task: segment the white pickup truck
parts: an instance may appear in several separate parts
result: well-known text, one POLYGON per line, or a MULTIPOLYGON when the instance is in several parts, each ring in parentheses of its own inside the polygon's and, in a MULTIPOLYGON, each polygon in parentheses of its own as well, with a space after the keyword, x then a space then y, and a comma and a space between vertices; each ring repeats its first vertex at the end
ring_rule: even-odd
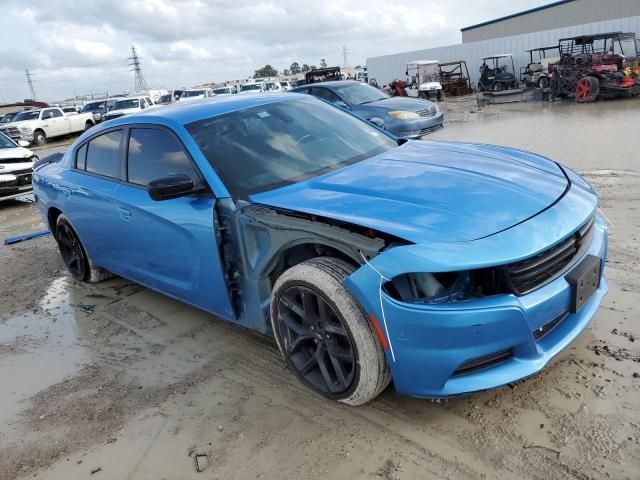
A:
POLYGON ((87 130, 92 127, 95 123, 92 113, 82 113, 71 115, 66 115, 61 108, 54 107, 21 112, 12 119, 11 123, 4 124, 0 127, 0 131, 15 141, 23 140, 35 145, 40 146, 45 145, 48 138, 53 138, 87 130))

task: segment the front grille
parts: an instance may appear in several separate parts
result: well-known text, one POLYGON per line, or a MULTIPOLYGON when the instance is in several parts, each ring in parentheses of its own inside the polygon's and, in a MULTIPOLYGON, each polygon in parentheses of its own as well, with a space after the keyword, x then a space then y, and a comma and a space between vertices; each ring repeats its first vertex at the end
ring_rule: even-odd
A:
POLYGON ((436 114, 436 108, 437 107, 433 106, 426 109, 415 112, 418 114, 422 117, 430 117, 436 114))
POLYGON ((526 260, 509 265, 505 270, 507 282, 515 294, 522 295, 545 284, 567 268, 588 246, 592 237, 595 219, 595 215, 569 238, 540 254, 526 260))
POLYGON ((16 127, 5 127, 7 128, 0 129, 0 131, 11 138, 20 138, 21 134, 18 128, 16 127))
POLYGON ((30 167, 29 169, 25 169, 14 171, 9 172, 9 174, 17 176, 26 174, 30 174, 29 175, 33 173, 33 171, 30 167))
POLYGON ((542 327, 534 331, 533 334, 536 341, 539 341, 547 335, 565 319, 569 314, 569 312, 564 312, 546 324, 542 327))
POLYGON ((509 348, 504 350, 499 351, 492 354, 481 357, 464 362, 453 374, 454 377, 465 375, 496 366, 509 360, 513 357, 513 349, 509 348))

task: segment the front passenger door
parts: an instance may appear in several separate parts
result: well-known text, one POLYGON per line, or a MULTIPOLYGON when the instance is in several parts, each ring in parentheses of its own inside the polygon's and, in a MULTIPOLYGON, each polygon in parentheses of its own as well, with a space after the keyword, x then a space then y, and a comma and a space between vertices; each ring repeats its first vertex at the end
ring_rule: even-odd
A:
POLYGON ((126 165, 122 174, 124 181, 116 188, 115 201, 120 221, 120 231, 117 249, 121 267, 121 275, 228 319, 234 319, 218 252, 214 221, 214 199, 196 166, 175 134, 165 127, 131 127, 128 140, 126 165), (190 195, 161 201, 153 201, 145 189, 150 181, 178 174, 189 176, 202 191, 190 195))

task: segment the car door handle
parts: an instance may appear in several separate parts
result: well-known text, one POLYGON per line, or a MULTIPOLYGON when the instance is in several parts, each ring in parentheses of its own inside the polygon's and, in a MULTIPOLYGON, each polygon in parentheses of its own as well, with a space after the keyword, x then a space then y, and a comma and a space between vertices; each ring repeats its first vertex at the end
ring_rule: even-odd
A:
POLYGON ((121 218, 126 221, 130 221, 132 215, 130 210, 122 207, 118 207, 118 211, 121 218))

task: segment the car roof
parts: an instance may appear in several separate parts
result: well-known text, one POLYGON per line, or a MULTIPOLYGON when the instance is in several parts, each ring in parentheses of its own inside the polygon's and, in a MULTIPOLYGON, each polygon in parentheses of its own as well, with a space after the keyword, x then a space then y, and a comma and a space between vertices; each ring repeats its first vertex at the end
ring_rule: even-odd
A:
POLYGON ((194 100, 187 103, 176 102, 166 106, 145 110, 130 116, 121 117, 107 123, 112 126, 139 123, 152 123, 164 125, 183 125, 200 120, 213 117, 240 110, 300 98, 309 98, 296 93, 263 93, 261 94, 250 94, 239 96, 224 96, 212 98, 194 100))

